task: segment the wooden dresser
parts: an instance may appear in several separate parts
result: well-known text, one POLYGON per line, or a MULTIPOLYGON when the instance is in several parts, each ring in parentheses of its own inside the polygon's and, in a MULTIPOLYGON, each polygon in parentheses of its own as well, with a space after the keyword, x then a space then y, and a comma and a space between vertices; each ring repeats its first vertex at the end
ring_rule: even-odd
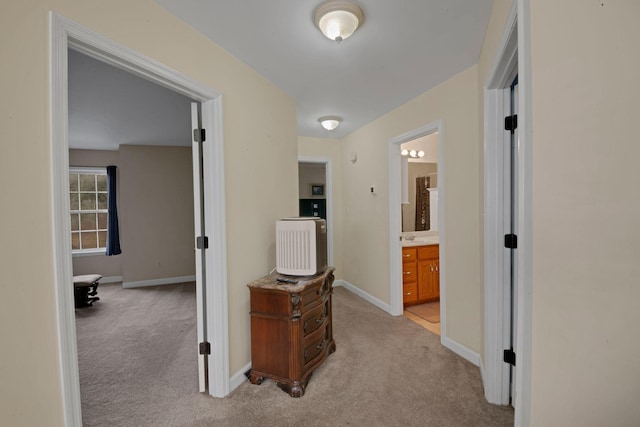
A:
POLYGON ((423 245, 425 246, 404 247, 402 252, 403 268, 403 303, 405 306, 440 300, 439 283, 439 245, 423 245))
POLYGON ((261 384, 265 378, 272 379, 282 389, 293 397, 301 397, 312 374, 336 348, 332 333, 332 286, 334 279, 334 268, 329 267, 322 273, 312 277, 282 276, 276 273, 264 277, 248 284, 250 290, 251 346, 252 368, 248 374, 251 384, 261 384), (290 284, 277 281, 278 276, 298 280, 298 283, 290 284))

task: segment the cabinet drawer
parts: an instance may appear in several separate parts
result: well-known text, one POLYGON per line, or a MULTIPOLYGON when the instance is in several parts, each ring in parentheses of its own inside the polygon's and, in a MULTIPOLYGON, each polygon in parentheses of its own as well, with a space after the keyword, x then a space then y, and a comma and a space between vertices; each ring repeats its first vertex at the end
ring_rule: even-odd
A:
POLYGON ((415 262, 417 258, 417 248, 413 247, 409 247, 407 248, 403 248, 402 251, 402 257, 403 263, 410 262, 415 262))
POLYGON ((417 266, 416 262, 411 264, 403 264, 403 282, 404 284, 409 283, 415 283, 417 280, 417 266))
POLYGON ((303 335, 306 336, 312 333, 322 326, 327 318, 328 312, 328 301, 326 303, 307 313, 301 318, 301 322, 303 331, 303 335))
POLYGON ((431 259, 438 259, 439 257, 439 245, 429 245, 425 246, 417 247, 418 251, 418 259, 420 260, 431 259))
POLYGON ((403 303, 406 304, 414 303, 418 301, 417 288, 417 284, 415 283, 410 283, 412 284, 407 284, 403 285, 403 303))
POLYGON ((304 369, 320 355, 324 353, 329 342, 329 330, 326 326, 312 334, 304 340, 303 361, 304 369))

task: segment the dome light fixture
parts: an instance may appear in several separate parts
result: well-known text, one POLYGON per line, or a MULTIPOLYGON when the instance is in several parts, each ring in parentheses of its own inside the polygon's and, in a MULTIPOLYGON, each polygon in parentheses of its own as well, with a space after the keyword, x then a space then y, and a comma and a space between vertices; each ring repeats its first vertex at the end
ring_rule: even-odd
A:
POLYGON ((326 116, 319 118, 318 121, 324 129, 331 131, 335 129, 339 126, 343 119, 341 117, 337 116, 326 116))
POLYGON ((339 43, 351 36, 354 32, 364 21, 364 16, 361 8, 355 4, 349 1, 336 1, 330 0, 319 5, 314 12, 314 20, 315 24, 326 37, 339 43))

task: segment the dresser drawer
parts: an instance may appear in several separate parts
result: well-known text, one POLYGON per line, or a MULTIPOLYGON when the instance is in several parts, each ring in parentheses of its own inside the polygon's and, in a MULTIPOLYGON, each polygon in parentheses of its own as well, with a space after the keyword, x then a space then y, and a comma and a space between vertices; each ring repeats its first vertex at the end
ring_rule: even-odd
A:
POLYGON ((416 262, 411 264, 403 264, 403 282, 404 284, 417 282, 417 266, 416 262))
POLYGON ((301 319, 303 334, 305 337, 312 333, 322 326, 323 326, 327 318, 328 314, 328 302, 324 302, 326 303, 304 314, 301 319))

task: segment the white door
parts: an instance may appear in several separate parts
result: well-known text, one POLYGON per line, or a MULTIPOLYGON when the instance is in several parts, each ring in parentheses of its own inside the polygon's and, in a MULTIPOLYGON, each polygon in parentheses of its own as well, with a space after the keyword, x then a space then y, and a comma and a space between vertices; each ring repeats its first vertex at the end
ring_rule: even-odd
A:
POLYGON ((510 404, 515 407, 515 395, 516 373, 515 364, 517 360, 515 349, 517 327, 516 323, 517 315, 517 237, 519 233, 517 208, 518 196, 518 173, 519 143, 517 121, 518 89, 518 79, 517 75, 505 92, 505 111, 509 112, 509 118, 505 119, 506 143, 504 149, 504 217, 505 245, 504 251, 505 257, 505 270, 504 274, 505 280, 505 305, 507 309, 505 313, 505 332, 509 335, 504 338, 509 347, 505 349, 505 363, 510 363, 510 404), (508 356, 507 352, 512 352, 508 356))
POLYGON ((208 244, 205 233, 204 220, 204 195, 202 135, 201 103, 192 101, 191 105, 192 125, 192 142, 194 197, 194 214, 195 236, 194 240, 196 272, 197 336, 196 348, 198 355, 199 392, 208 392, 208 360, 210 352, 210 345, 207 338, 206 305, 206 290, 205 285, 206 279, 205 251, 208 244))

